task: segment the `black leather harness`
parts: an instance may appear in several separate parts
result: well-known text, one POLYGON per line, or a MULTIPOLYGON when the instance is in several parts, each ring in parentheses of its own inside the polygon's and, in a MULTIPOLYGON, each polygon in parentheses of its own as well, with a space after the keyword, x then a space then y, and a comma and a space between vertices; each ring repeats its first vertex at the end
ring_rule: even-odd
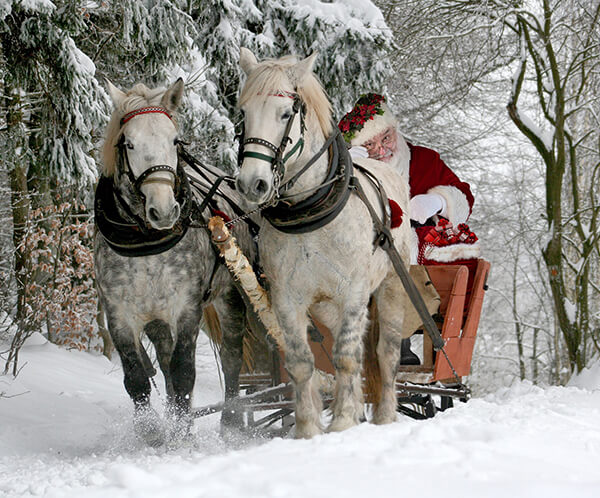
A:
MULTIPOLYGON (((297 203, 292 204, 283 199, 262 211, 263 216, 277 229, 286 233, 307 233, 322 227, 332 221, 343 210, 350 195, 350 181, 353 175, 353 164, 342 136, 338 131, 332 135, 333 139, 326 142, 329 158, 327 176, 322 186, 307 198, 297 203)), ((311 161, 315 160, 321 154, 317 154, 311 161)))
POLYGON ((94 204, 96 226, 110 247, 119 255, 130 257, 139 257, 159 254, 172 248, 184 237, 190 225, 193 206, 193 201, 191 187, 183 167, 179 164, 176 172, 174 192, 176 201, 179 203, 181 210, 179 219, 170 230, 157 230, 148 225, 145 220, 134 214, 127 203, 121 196, 115 187, 113 178, 101 176, 96 188, 94 204))

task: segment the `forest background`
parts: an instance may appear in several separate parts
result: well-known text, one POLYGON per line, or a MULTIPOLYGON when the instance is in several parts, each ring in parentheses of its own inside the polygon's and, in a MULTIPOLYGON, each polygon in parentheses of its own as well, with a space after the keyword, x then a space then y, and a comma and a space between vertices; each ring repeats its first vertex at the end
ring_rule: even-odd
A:
POLYGON ((469 0, 359 0, 333 1, 306 0, 94 1, 0 0, 0 254, 0 354, 5 374, 18 374, 18 349, 32 332, 40 331, 58 345, 110 354, 111 349, 94 289, 91 244, 93 236, 92 189, 100 171, 99 156, 103 130, 111 110, 103 78, 125 89, 140 81, 152 86, 165 85, 181 76, 186 81, 186 95, 180 122, 191 152, 208 162, 233 172, 240 118, 236 105, 241 73, 238 63, 240 46, 251 48, 260 58, 320 51, 315 68, 333 102, 335 115, 342 116, 363 91, 385 92, 408 141, 436 149, 461 178, 470 183, 477 200, 469 223, 482 242, 483 256, 493 264, 474 360, 472 381, 480 391, 521 378, 544 384, 562 384, 575 372, 597 361, 600 354, 599 202, 600 146, 600 0, 473 1, 469 0))

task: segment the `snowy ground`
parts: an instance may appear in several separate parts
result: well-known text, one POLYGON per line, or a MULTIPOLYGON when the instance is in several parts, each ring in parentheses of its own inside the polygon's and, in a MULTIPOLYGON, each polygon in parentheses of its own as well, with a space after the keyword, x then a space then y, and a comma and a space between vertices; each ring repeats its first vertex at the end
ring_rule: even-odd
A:
MULTIPOLYGON (((123 388, 120 367, 102 357, 61 350, 35 335, 22 351, 21 361, 24 366, 17 379, 0 375, 0 492, 0 496, 95 497, 339 497, 391 496, 448 497, 600 497, 600 363, 574 380, 571 387, 539 388, 523 382, 439 414, 433 419, 420 422, 400 416, 395 424, 383 427, 365 424, 343 433, 320 436, 308 441, 283 439, 225 442, 218 437, 218 416, 214 415, 195 423, 195 440, 185 446, 167 450, 146 448, 131 435, 131 405, 123 388)), ((195 405, 217 402, 222 396, 213 356, 205 339, 200 340, 195 405)))

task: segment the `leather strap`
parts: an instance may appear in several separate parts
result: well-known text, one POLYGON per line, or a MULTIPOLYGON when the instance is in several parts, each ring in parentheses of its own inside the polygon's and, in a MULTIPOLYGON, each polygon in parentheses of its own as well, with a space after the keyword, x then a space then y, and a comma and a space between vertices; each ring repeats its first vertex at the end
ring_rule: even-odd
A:
MULTIPOLYGON (((433 319, 429 313, 421 295, 415 285, 394 244, 389 223, 385 223, 379 217, 377 213, 368 199, 357 177, 353 177, 351 181, 351 185, 368 210, 372 218, 377 234, 374 243, 386 251, 413 305, 423 321, 424 327, 431 339, 435 350, 438 351, 444 347, 445 343, 433 319)), ((379 190, 383 206, 388 203, 388 199, 383 190, 379 190)), ((358 170, 362 172, 367 170, 357 165, 355 165, 358 170)), ((385 208, 382 212, 386 213, 385 208)))

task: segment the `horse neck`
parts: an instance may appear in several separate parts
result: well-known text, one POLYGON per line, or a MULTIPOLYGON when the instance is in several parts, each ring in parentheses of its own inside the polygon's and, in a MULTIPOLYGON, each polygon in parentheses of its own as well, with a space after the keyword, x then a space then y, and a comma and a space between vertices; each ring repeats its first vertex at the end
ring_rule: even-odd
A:
MULTIPOLYGON (((299 177, 294 186, 284 193, 285 196, 299 194, 291 199, 292 204, 298 203, 313 194, 316 188, 320 186, 325 180, 327 176, 329 157, 328 152, 325 152, 299 177)), ((306 136, 304 151, 301 155, 294 163, 290 163, 287 168, 290 171, 289 178, 293 177, 296 173, 302 169, 306 163, 312 159, 318 152, 325 142, 325 138, 320 131, 306 136)))

